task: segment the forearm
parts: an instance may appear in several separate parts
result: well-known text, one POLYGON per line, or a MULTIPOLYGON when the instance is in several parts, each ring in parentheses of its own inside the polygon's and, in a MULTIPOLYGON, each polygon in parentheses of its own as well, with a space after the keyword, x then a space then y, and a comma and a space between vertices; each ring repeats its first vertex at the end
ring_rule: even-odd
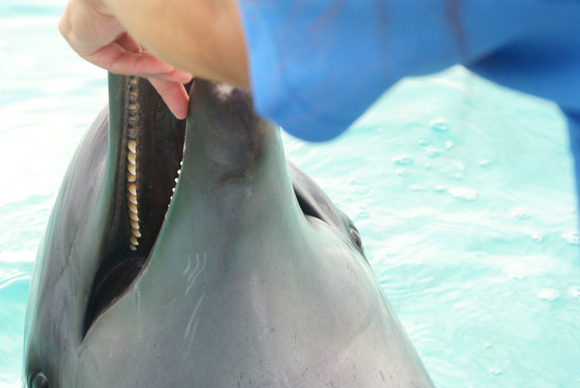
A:
POLYGON ((104 5, 104 12, 109 12, 148 50, 163 60, 181 69, 203 78, 226 82, 245 88, 249 87, 246 51, 237 0, 101 0, 104 5))

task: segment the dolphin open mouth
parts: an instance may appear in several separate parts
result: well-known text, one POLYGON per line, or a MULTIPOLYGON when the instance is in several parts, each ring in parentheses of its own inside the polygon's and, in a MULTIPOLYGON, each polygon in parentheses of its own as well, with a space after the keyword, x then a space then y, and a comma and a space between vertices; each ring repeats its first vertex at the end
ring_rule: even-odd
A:
MULTIPOLYGON (((103 237, 101 257, 88 300, 83 325, 83 338, 98 317, 130 288, 144 268, 163 226, 176 186, 183 162, 186 131, 186 121, 176 119, 147 80, 141 78, 110 75, 109 84, 110 95, 109 112, 109 140, 104 195, 112 193, 111 202, 109 232, 103 237)), ((218 180, 222 181, 248 179, 254 160, 267 145, 263 144, 262 133, 250 129, 269 124, 256 117, 253 112, 251 98, 243 92, 228 86, 199 80, 187 86, 192 89, 190 108, 199 113, 190 114, 188 125, 197 128, 194 132, 214 131, 233 120, 240 129, 237 134, 227 132, 219 136, 227 146, 209 146, 210 150, 200 150, 208 160, 217 159, 213 168, 211 163, 201 168, 221 170, 224 163, 232 168, 218 180), (208 98, 215 104, 221 104, 221 108, 209 119, 213 129, 201 128, 196 124, 198 116, 206 113, 199 105, 208 98), (232 102, 225 101, 232 96, 232 102)), ((316 185, 289 163, 289 174, 299 182, 294 188, 296 207, 303 215, 334 224, 343 229, 355 239, 355 244, 361 249, 357 230, 347 216, 339 215, 329 199, 318 191, 310 192, 302 188, 316 185)))
POLYGON ((102 260, 96 274, 87 305, 83 327, 83 338, 97 317, 121 295, 138 276, 145 264, 160 231, 176 185, 182 161, 185 136, 185 120, 176 120, 147 80, 141 78, 110 75, 109 90, 119 90, 117 94, 110 96, 109 137, 108 161, 116 160, 107 167, 107 180, 112 184, 107 188, 114 191, 110 220, 111 229, 103 242, 102 260))
POLYGON ((182 387, 330 386, 383 387, 387 379, 402 386, 433 386, 389 306, 365 258, 356 227, 307 175, 287 161, 278 127, 255 114, 250 94, 226 85, 197 80, 191 88, 188 122, 176 120, 147 81, 130 77, 109 76, 109 109, 101 112, 75 154, 57 198, 31 284, 31 302, 27 317, 25 378, 29 387, 182 387))

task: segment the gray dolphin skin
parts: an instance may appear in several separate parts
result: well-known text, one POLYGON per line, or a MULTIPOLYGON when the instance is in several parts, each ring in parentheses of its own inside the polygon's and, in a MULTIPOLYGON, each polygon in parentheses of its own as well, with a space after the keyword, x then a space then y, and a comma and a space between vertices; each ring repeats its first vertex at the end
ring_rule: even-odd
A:
POLYGON ((285 159, 278 127, 255 116, 250 95, 227 85, 195 80, 191 86, 190 112, 186 121, 176 121, 147 81, 136 78, 109 75, 109 106, 100 113, 74 156, 54 206, 32 278, 25 334, 24 386, 34 388, 150 387, 154 388, 319 387, 430 387, 434 386, 365 259, 357 229, 311 179, 285 159))

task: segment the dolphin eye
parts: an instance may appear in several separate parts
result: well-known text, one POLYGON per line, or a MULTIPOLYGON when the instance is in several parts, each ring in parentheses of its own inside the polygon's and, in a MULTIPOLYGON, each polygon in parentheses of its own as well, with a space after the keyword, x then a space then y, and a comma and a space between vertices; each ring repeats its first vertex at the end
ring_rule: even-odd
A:
POLYGON ((353 239, 354 242, 357 246, 362 248, 362 242, 359 231, 355 228, 354 227, 350 227, 350 234, 353 239))
POLYGON ((49 388, 49 384, 47 376, 42 372, 39 372, 34 378, 32 381, 31 388, 49 388))

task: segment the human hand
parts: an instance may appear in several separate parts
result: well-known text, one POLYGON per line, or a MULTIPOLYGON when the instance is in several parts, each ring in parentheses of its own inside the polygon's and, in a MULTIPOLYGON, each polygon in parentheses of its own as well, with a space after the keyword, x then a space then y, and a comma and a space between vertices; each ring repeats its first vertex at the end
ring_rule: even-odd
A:
POLYGON ((70 0, 60 21, 59 26, 60 32, 75 51, 86 60, 115 74, 134 75, 148 78, 176 117, 182 119, 187 116, 188 106, 188 96, 183 84, 189 82, 192 78, 192 74, 180 70, 151 54, 134 39, 114 16, 108 13, 104 4, 98 0, 70 0))

